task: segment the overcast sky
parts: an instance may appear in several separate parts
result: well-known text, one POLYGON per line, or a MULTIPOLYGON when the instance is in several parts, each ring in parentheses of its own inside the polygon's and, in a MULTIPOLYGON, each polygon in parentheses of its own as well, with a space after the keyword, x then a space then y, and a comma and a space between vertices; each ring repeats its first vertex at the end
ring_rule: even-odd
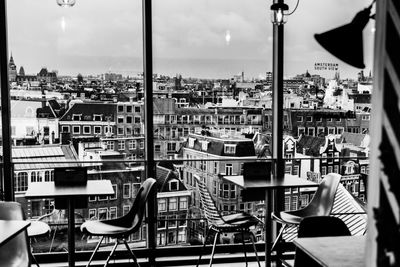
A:
MULTIPOLYGON (((80 72, 85 75, 109 72, 118 72, 126 75, 142 72, 142 45, 141 0, 76 0, 76 5, 71 8, 62 8, 57 5, 55 0, 8 0, 9 50, 13 55, 17 67, 24 66, 25 72, 31 74, 39 72, 40 68, 45 66, 50 70, 58 70, 60 74, 75 75, 80 72)), ((153 0, 153 28, 154 72, 171 75, 181 72, 183 76, 199 77, 228 78, 244 70, 246 77, 261 77, 272 68, 272 25, 270 21, 270 0, 153 0)), ((358 11, 369 5, 370 1, 360 0, 300 0, 299 6, 293 15, 289 16, 285 25, 285 76, 292 76, 307 71, 329 77, 334 77, 332 72, 313 71, 315 62, 339 63, 341 77, 356 77, 358 70, 351 67, 329 55, 313 38, 314 33, 320 33, 349 22, 358 11)), ((364 32, 366 74, 370 71, 372 65, 373 31, 374 22, 371 20, 364 32)), ((290 10, 294 8, 297 0, 286 0, 290 10)))

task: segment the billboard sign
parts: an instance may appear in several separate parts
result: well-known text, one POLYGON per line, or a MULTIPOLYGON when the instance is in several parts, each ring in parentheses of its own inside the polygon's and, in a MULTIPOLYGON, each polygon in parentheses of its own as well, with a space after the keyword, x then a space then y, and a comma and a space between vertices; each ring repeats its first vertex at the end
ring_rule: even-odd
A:
POLYGON ((338 69, 338 65, 339 67, 338 63, 327 63, 322 62, 320 63, 314 63, 314 69, 317 70, 324 70, 337 71, 338 69))

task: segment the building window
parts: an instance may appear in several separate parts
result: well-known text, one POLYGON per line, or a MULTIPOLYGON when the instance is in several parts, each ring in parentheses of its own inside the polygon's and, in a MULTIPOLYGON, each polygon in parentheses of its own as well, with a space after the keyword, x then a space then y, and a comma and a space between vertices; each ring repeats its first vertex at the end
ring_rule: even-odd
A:
POLYGON ((16 192, 22 192, 27 190, 28 188, 28 173, 26 172, 21 172, 16 175, 15 187, 14 190, 16 192))
POLYGON ((97 198, 96 196, 89 196, 89 202, 94 202, 98 199, 97 198))
POLYGON ((128 214, 128 213, 130 210, 130 206, 126 205, 124 205, 123 208, 123 216, 127 214, 128 214))
POLYGON ((323 127, 317 127, 317 135, 320 137, 324 136, 325 130, 325 128, 323 127))
POLYGON ((303 116, 297 116, 297 122, 303 122, 303 116))
POLYGON ((194 138, 189 137, 188 140, 188 144, 189 148, 194 148, 194 146, 196 139, 194 138))
POLYGON ((130 198, 131 194, 131 185, 130 183, 126 183, 124 184, 123 185, 123 198, 130 198))
POLYGON ((131 124, 133 121, 132 116, 127 116, 126 118, 126 122, 127 124, 131 124))
POLYGON ((335 127, 328 127, 328 134, 335 134, 335 127))
POLYGON ((160 144, 156 144, 154 147, 155 152, 160 153, 161 151, 161 145, 160 144))
POLYGON ((132 127, 128 126, 130 127, 126 127, 125 130, 127 136, 133 135, 132 134, 132 127))
POLYGON ((219 162, 214 162, 214 174, 218 174, 219 173, 218 168, 219 170, 218 163, 219 162))
POLYGON ((50 182, 51 181, 50 172, 51 171, 45 171, 44 175, 45 173, 45 176, 44 179, 45 177, 44 181, 46 182, 50 182))
POLYGON ((168 210, 170 211, 177 210, 177 198, 169 198, 169 203, 168 210))
POLYGON ((117 185, 116 184, 112 184, 112 186, 114 193, 111 197, 110 195, 110 200, 114 200, 117 199, 117 185))
POLYGON ((81 119, 81 115, 79 114, 73 114, 72 119, 74 121, 80 121, 81 119))
POLYGON ((322 175, 326 175, 327 173, 326 172, 326 168, 327 167, 323 166, 321 168, 321 173, 322 175))
POLYGON ((298 136, 306 134, 305 133, 305 127, 298 127, 298 136))
MULTIPOLYGON (((134 198, 138 195, 137 194, 139 191, 141 184, 139 183, 132 183, 132 198, 134 198)), ((141 180, 139 179, 141 178, 137 177, 138 179, 136 180, 141 180)))
POLYGON ((108 200, 108 196, 100 195, 98 197, 98 201, 104 201, 108 200))
POLYGON ((134 119, 134 123, 136 124, 140 124, 141 122, 141 117, 137 116, 135 116, 134 119))
POLYGON ((306 122, 312 122, 313 120, 312 121, 312 116, 306 116, 306 122))
POLYGON ((124 110, 124 106, 120 105, 118 105, 118 112, 123 112, 124 110))
POLYGON ((135 150, 136 148, 136 140, 129 140, 128 147, 129 145, 129 150, 135 150))
POLYGON ((90 134, 91 133, 91 129, 90 126, 83 126, 83 133, 86 134, 90 134))
POLYGON ((186 210, 188 207, 188 201, 187 197, 180 197, 179 200, 179 210, 186 210))
POLYGON ((119 135, 123 135, 124 133, 124 127, 118 127, 117 130, 117 134, 119 135))
POLYGON ((102 121, 102 115, 94 114, 93 117, 94 121, 102 121))
POLYGON ((224 153, 227 154, 235 154, 236 150, 236 145, 225 144, 224 147, 224 153))
POLYGON ((225 175, 232 175, 233 171, 233 165, 230 163, 226 163, 225 166, 225 175))
POLYGON ((94 134, 101 134, 101 126, 94 126, 94 134))
POLYGON ((108 151, 109 150, 114 150, 114 141, 108 141, 106 143, 108 151))
POLYGON ((80 134, 80 126, 73 126, 72 129, 73 134, 80 134))
POLYGON ((122 116, 118 116, 117 121, 117 123, 121 124, 124 123, 124 117, 122 116))
POLYGON ((89 215, 88 213, 89 219, 93 219, 91 220, 96 219, 97 219, 96 214, 97 210, 95 209, 89 209, 89 215))
POLYGON ((158 199, 158 211, 166 211, 166 200, 165 198, 163 199, 158 199))
POLYGON ((62 126, 62 132, 65 133, 69 133, 70 131, 70 126, 62 126))
POLYGON ((362 120, 368 120, 369 122, 370 118, 370 115, 363 115, 361 116, 362 120))
POLYGON ((315 134, 315 128, 313 127, 309 127, 308 130, 308 135, 310 136, 314 136, 315 134))
POLYGON ((117 218, 117 207, 110 207, 109 212, 109 217, 110 219, 114 219, 117 218))
POLYGON ((316 117, 316 122, 322 122, 322 118, 323 117, 320 116, 316 117))
POLYGON ((178 181, 174 180, 176 181, 170 181, 169 184, 169 190, 172 191, 178 191, 179 187, 178 181))
POLYGON ((140 106, 135 106, 134 109, 135 109, 135 113, 140 113, 141 111, 141 110, 140 106))
POLYGON ((118 143, 118 150, 125 150, 125 140, 119 140, 118 143))
POLYGON ((108 219, 108 209, 106 208, 99 208, 98 211, 98 216, 99 218, 97 219, 101 220, 105 220, 108 219))

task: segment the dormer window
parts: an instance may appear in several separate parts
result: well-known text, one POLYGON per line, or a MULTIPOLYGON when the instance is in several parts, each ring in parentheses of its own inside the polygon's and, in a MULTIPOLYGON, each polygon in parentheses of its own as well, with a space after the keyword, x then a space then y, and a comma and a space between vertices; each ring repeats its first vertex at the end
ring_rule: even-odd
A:
POLYGON ((207 141, 202 141, 201 143, 201 147, 202 151, 207 151, 208 147, 208 143, 210 142, 207 141))
POLYGON ((169 184, 169 191, 178 191, 179 187, 178 182, 177 180, 173 180, 175 181, 170 181, 169 184))
POLYGON ((93 120, 96 121, 102 121, 102 115, 98 114, 94 114, 93 116, 93 120))
POLYGON ((235 154, 236 152, 236 145, 234 144, 225 144, 224 147, 224 153, 227 154, 235 154))
POLYGON ((72 119, 74 121, 80 121, 81 119, 82 114, 73 114, 72 119))
POLYGON ((189 148, 193 148, 196 140, 197 139, 189 137, 188 140, 188 142, 189 148))

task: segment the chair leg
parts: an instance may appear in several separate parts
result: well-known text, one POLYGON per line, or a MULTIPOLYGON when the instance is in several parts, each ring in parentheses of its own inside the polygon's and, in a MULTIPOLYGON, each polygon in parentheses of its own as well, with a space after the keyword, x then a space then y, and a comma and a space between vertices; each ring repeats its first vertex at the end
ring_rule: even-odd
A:
POLYGON ((113 255, 119 243, 118 244, 118 239, 116 239, 115 243, 111 252, 108 257, 104 266, 105 267, 107 267, 108 263, 113 255))
POLYGON ((136 257, 130 248, 125 238, 122 239, 127 249, 130 253, 135 263, 138 267, 140 267, 140 266, 138 262, 136 257))
POLYGON ((86 267, 90 267, 89 266, 95 254, 99 248, 102 241, 103 241, 104 237, 103 235, 102 237, 96 246, 94 251, 91 256, 86 266, 86 267))
POLYGON ((245 242, 244 235, 244 231, 242 230, 241 232, 242 240, 244 255, 245 257, 246 267, 248 266, 247 256, 245 242))
POLYGON ((210 226, 207 231, 206 237, 205 237, 202 248, 200 252, 199 258, 197 262, 196 267, 198 267, 200 263, 202 256, 202 255, 204 251, 204 247, 205 249, 207 239, 210 234, 211 230, 210 226))
POLYGON ((256 238, 253 232, 249 231, 250 235, 250 236, 252 243, 256 258, 257 262, 258 262, 258 266, 261 267, 260 261, 259 260, 257 251, 255 243, 256 238))
POLYGON ((49 254, 50 253, 54 242, 57 229, 57 226, 55 226, 55 227, 52 238, 49 250, 49 254))
POLYGON ((213 266, 212 265, 213 258, 215 253, 216 245, 217 240, 220 234, 220 232, 216 232, 216 234, 214 240, 212 251, 211 257, 209 265, 209 267, 213 266))
POLYGON ((282 224, 280 231, 273 244, 271 248, 271 252, 272 252, 280 239, 283 234, 283 233, 286 228, 287 224, 282 224))

